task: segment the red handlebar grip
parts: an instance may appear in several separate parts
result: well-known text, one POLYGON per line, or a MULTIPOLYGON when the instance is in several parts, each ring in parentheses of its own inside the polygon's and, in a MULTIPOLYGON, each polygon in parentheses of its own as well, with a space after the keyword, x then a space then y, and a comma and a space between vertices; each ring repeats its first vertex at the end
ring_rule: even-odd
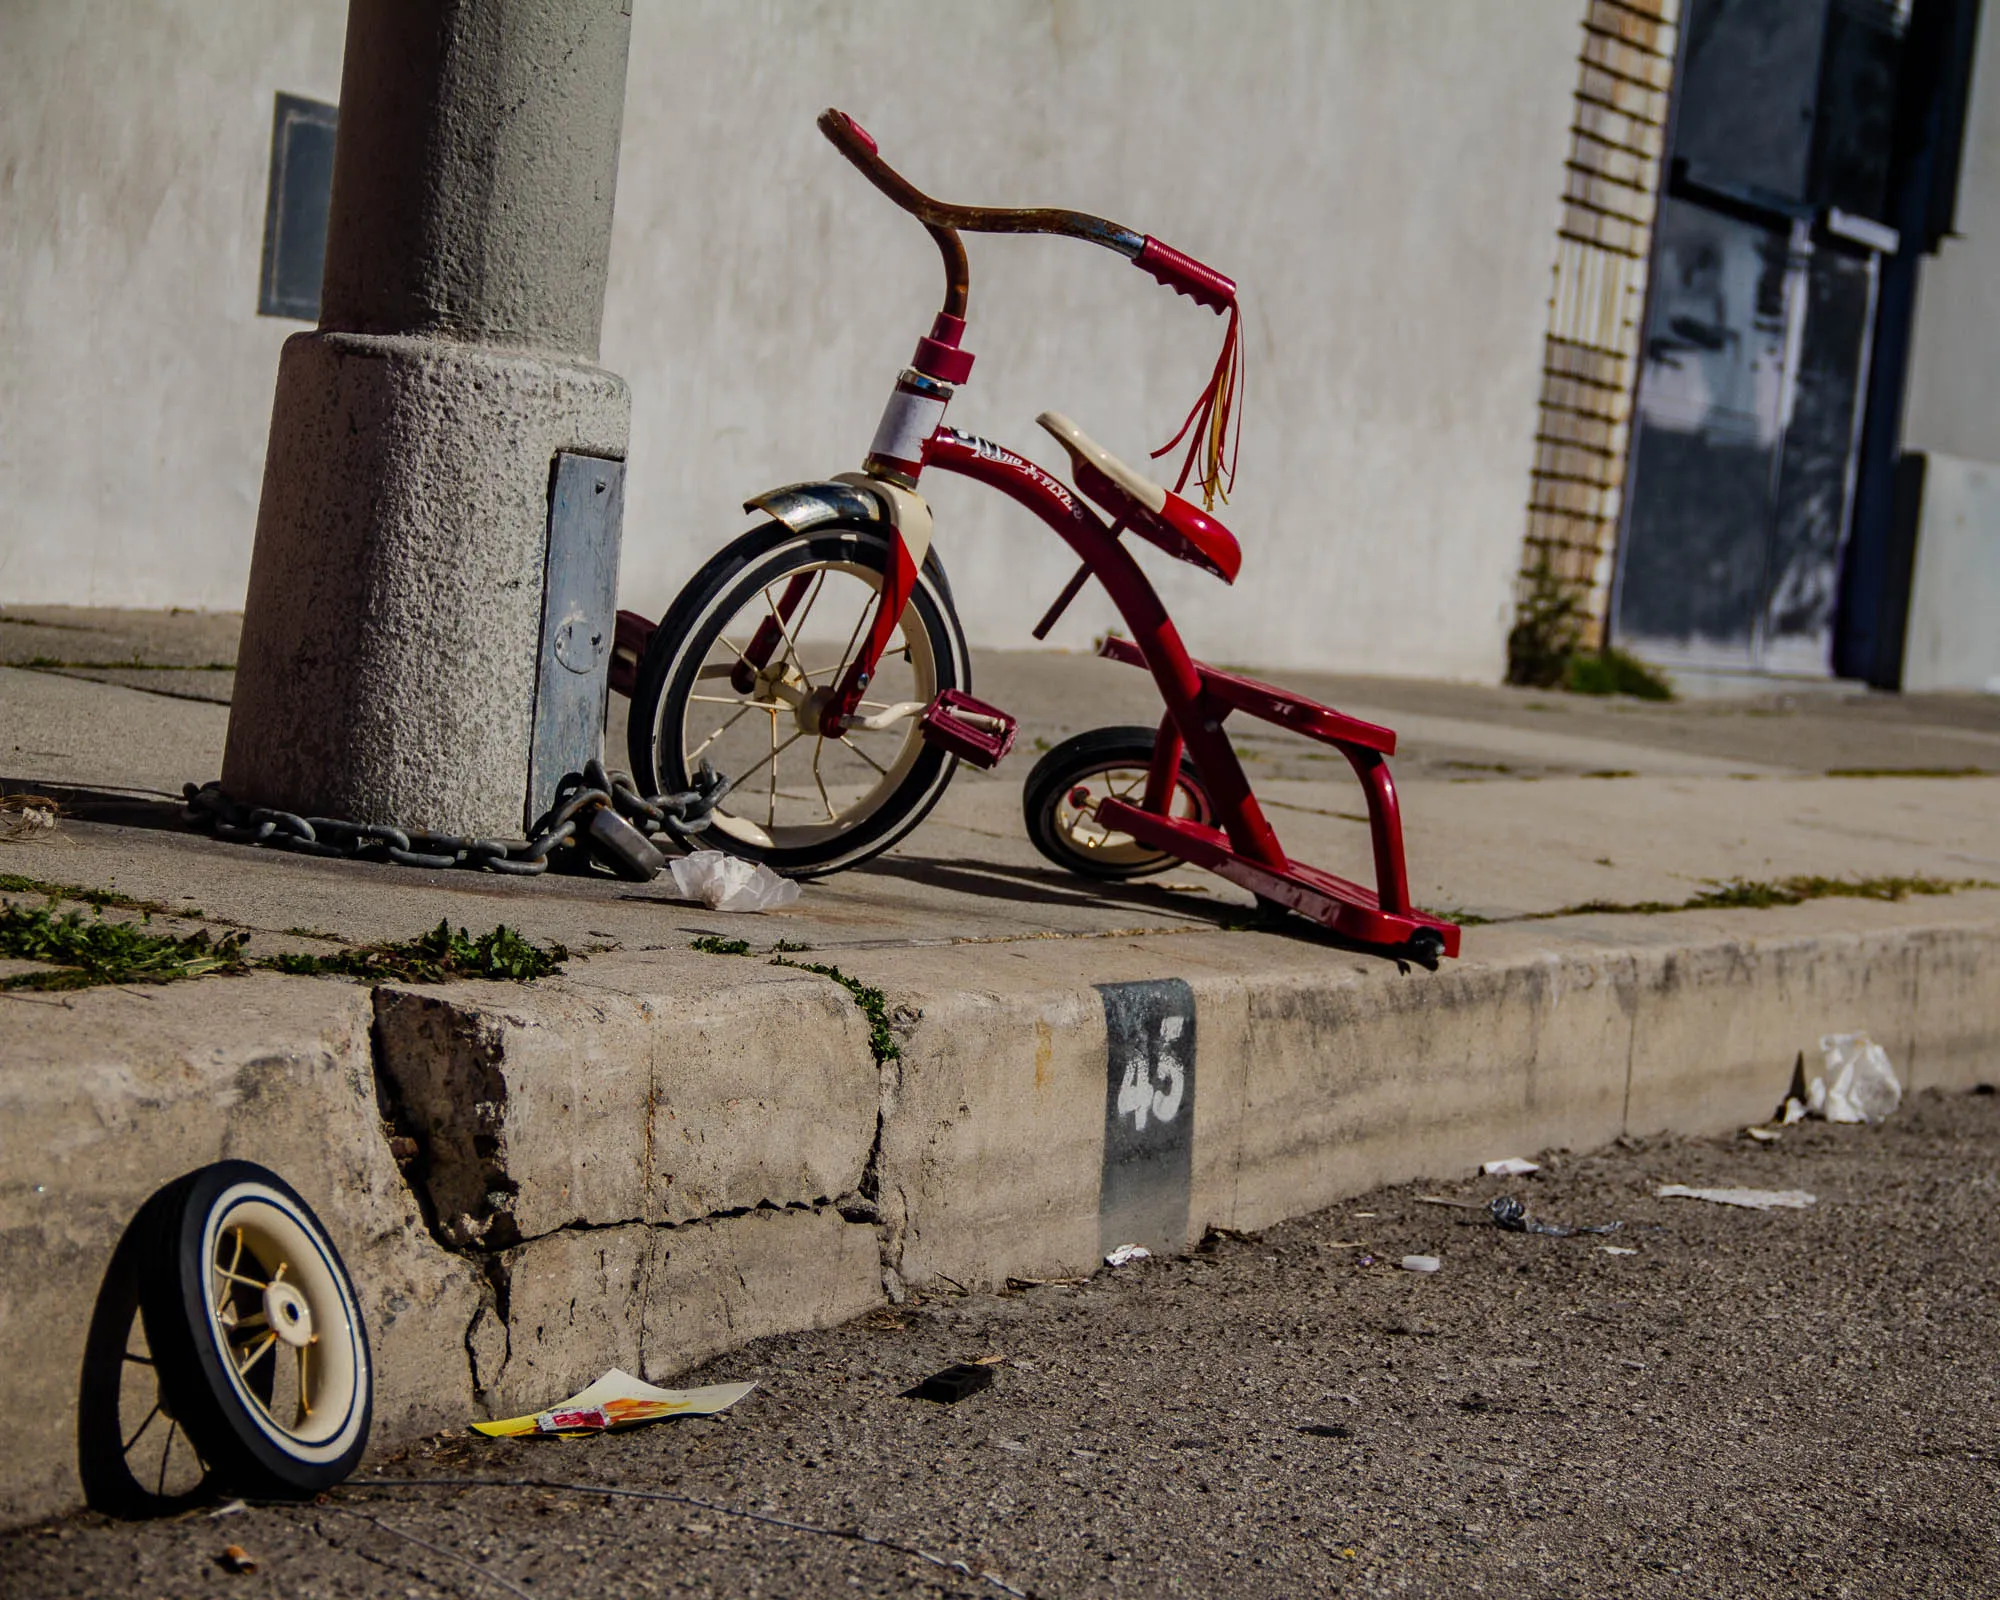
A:
POLYGON ((879 155, 878 147, 874 138, 850 115, 835 108, 828 108, 819 120, 822 131, 837 143, 836 132, 843 130, 848 131, 864 146, 870 155, 879 155))
POLYGON ((1157 280, 1219 313, 1226 311, 1235 303, 1236 285, 1234 281, 1200 262, 1148 235, 1134 264, 1152 275, 1157 280))

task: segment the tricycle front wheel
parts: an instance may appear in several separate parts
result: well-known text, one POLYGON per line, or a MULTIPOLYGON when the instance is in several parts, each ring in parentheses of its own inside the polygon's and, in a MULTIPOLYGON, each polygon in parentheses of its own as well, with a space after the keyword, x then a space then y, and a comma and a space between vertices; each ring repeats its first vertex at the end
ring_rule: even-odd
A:
POLYGON ((704 760, 731 781, 703 842, 793 876, 818 876, 849 868, 889 848, 914 829, 942 795, 958 759, 921 737, 922 713, 942 690, 970 688, 970 660, 941 568, 931 553, 858 709, 859 721, 838 736, 823 734, 820 713, 857 655, 881 593, 890 554, 889 533, 875 525, 832 525, 800 533, 773 522, 724 547, 688 584, 653 635, 638 670, 627 727, 633 773, 649 794, 684 791, 704 760))

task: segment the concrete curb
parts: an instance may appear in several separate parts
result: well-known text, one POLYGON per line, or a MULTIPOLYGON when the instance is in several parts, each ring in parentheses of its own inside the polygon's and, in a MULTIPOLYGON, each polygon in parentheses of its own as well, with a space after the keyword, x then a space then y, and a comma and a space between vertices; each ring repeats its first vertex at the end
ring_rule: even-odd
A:
POLYGON ((19 1446, 0 1470, 0 1519, 13 1523, 75 1504, 74 1392, 89 1302, 124 1224, 150 1191, 187 1168, 235 1154, 279 1169, 321 1213, 356 1273, 382 1369, 375 1446, 554 1399, 614 1363, 659 1379, 761 1335, 836 1322, 939 1280, 971 1288, 1091 1272, 1114 1242, 1185 1248, 1211 1224, 1253 1229, 1377 1185, 1554 1147, 1589 1148, 1625 1132, 1711 1132, 1765 1117, 1821 1033, 1865 1027, 1887 1046, 1908 1088, 1964 1086, 1993 1071, 2000 1035, 2000 894, 1919 905, 1841 904, 1839 929, 1816 909, 1481 929, 1474 962, 1423 975, 1302 941, 1223 933, 1088 941, 1087 973, 1076 940, 839 952, 843 973, 884 992, 898 1052, 878 1061, 858 1006, 834 981, 759 961, 671 952, 594 959, 545 984, 362 988, 276 976, 78 995, 11 1033, 0 1055, 0 1317, 16 1355, 0 1385, 19 1446), (399 1168, 392 1137, 419 1147, 399 1168))

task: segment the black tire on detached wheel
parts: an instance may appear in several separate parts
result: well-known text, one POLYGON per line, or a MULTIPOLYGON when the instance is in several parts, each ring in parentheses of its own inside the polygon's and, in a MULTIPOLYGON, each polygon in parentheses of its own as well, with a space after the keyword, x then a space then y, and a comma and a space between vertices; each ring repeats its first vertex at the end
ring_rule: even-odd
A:
POLYGON ((832 740, 819 734, 811 697, 828 695, 844 674, 889 560, 889 531, 875 524, 839 523, 800 533, 774 522, 743 535, 712 558, 683 589, 653 635, 637 671, 628 726, 628 753, 635 779, 649 794, 683 791, 704 758, 733 783, 701 842, 799 877, 823 875, 856 865, 892 846, 915 828, 943 793, 958 758, 923 741, 918 731, 921 709, 945 689, 970 689, 970 660, 942 570, 932 552, 859 710, 885 722, 832 740), (738 669, 756 629, 777 616, 794 578, 806 583, 755 683, 744 689, 738 669))
POLYGON ((366 1332, 350 1278, 327 1233, 306 1203, 278 1175, 247 1161, 225 1161, 193 1171, 161 1191, 140 1265, 139 1303, 162 1402, 222 1486, 245 1495, 309 1497, 344 1480, 361 1460, 372 1418, 373 1368, 366 1332))
MULTIPOLYGON (((1096 822, 1094 812, 1098 800, 1114 797, 1142 805, 1154 748, 1155 730, 1136 726, 1117 726, 1087 731, 1058 744, 1041 758, 1023 784, 1024 821, 1031 841, 1051 862, 1082 875, 1104 879, 1130 879, 1161 871, 1180 859, 1145 845, 1127 834, 1115 832, 1096 822)), ((1172 809, 1175 816, 1213 825, 1213 809, 1193 762, 1183 752, 1172 809)))

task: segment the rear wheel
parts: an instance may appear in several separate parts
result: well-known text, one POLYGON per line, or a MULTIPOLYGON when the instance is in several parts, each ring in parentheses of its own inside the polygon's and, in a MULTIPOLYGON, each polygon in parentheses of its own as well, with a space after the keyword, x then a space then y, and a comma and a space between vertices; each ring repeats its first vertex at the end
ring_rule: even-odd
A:
POLYGON ((703 760, 731 781, 703 842, 794 876, 815 876, 848 868, 894 845, 921 821, 945 790, 958 759, 922 740, 920 717, 939 692, 970 687, 969 657, 940 567, 931 555, 858 707, 859 722, 834 738, 820 733, 820 715, 859 650, 883 586, 892 533, 876 524, 836 525, 799 533, 775 522, 741 537, 708 562, 682 592, 653 635, 637 675, 628 729, 628 752, 637 781, 655 794, 685 790, 703 760))
MULTIPOLYGON (((1024 818, 1030 839, 1047 858, 1070 871, 1103 879, 1130 879, 1164 870, 1179 859, 1097 822, 1096 808, 1103 799, 1116 798, 1138 806, 1143 803, 1156 736, 1150 728, 1127 726, 1090 730, 1053 747, 1034 767, 1024 785, 1024 818)), ((1183 753, 1170 809, 1174 816, 1212 825, 1214 811, 1194 765, 1183 753)))

